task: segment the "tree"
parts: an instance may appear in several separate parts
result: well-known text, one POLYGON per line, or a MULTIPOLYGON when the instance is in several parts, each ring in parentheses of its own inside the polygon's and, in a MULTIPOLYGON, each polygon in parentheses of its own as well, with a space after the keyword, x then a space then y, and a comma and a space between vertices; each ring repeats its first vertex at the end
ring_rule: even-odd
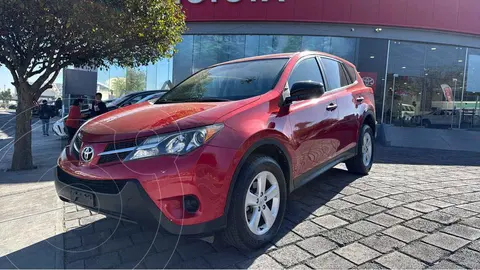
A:
POLYGON ((115 77, 108 80, 107 79, 107 84, 115 97, 119 97, 123 95, 126 91, 126 78, 124 77, 115 77))
POLYGON ((138 69, 127 68, 126 73, 126 77, 118 77, 109 79, 107 83, 110 87, 114 94, 114 95, 118 97, 128 93, 140 91, 145 90, 146 86, 146 73, 138 69))
POLYGON ((1 99, 5 107, 8 107, 8 104, 11 99, 13 98, 10 90, 9 88, 5 90, 0 92, 0 101, 1 99))
POLYGON ((145 72, 142 71, 137 69, 127 68, 126 79, 126 89, 125 94, 127 93, 145 90, 146 86, 146 76, 145 72))
POLYGON ((0 5, 0 63, 9 70, 13 78, 13 84, 17 91, 18 99, 15 143, 11 170, 29 169, 33 168, 31 145, 31 107, 44 91, 50 87, 62 69, 68 66, 106 67, 112 65, 136 67, 156 62, 159 58, 172 57, 175 44, 181 41, 181 34, 185 29, 184 14, 179 5, 175 4, 175 0, 1 0, 0 5))

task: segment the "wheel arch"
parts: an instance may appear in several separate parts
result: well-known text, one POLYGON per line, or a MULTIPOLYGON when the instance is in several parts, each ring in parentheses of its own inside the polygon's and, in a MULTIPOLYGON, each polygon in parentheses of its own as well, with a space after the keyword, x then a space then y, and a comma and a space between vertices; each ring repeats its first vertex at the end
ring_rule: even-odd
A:
POLYGON ((244 154, 238 163, 233 174, 226 200, 225 206, 224 215, 228 215, 232 195, 239 175, 242 168, 245 164, 248 159, 253 155, 258 154, 264 154, 271 157, 277 161, 281 168, 284 174, 286 181, 287 188, 287 192, 290 193, 293 189, 293 180, 292 163, 291 158, 285 146, 278 140, 274 138, 264 138, 252 144, 244 154))
POLYGON ((372 110, 367 110, 369 111, 366 111, 363 117, 361 124, 359 128, 358 135, 357 137, 360 136, 360 129, 366 124, 370 126, 371 127, 375 137, 376 135, 376 124, 375 115, 372 110))

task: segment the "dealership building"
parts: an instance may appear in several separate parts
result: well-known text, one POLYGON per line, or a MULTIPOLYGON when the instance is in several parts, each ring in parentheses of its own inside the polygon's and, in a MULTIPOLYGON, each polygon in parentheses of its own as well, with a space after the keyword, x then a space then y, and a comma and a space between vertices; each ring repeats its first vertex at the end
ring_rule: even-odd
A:
MULTIPOLYGON (((180 0, 186 12, 188 30, 183 37, 183 42, 177 46, 178 51, 171 64, 171 79, 175 84, 198 70, 217 63, 240 58, 267 54, 308 50, 325 52, 339 56, 355 64, 367 85, 374 87, 377 110, 377 121, 399 125, 413 125, 412 116, 428 114, 451 115, 454 107, 455 116, 447 118, 455 124, 439 123, 439 125, 469 128, 479 124, 472 115, 478 115, 480 110, 480 15, 480 1, 474 0, 261 0, 180 0)), ((430 124, 437 124, 433 118, 430 124)))
MULTIPOLYGON (((418 126, 423 119, 417 116, 427 115, 424 121, 450 128, 470 129, 480 126, 480 29, 480 0, 177 0, 185 10, 188 30, 183 37, 183 41, 177 45, 177 52, 172 59, 164 59, 154 64, 136 69, 136 77, 139 71, 146 82, 138 90, 152 90, 178 83, 194 72, 213 64, 240 58, 267 54, 308 50, 325 52, 339 56, 355 64, 367 85, 372 87, 375 93, 378 122, 403 126, 418 126)), ((132 70, 115 67, 97 72, 97 83, 108 89, 121 82, 128 83, 125 79, 132 70)), ((0 83, 9 86, 8 72, 2 67, 0 71, 0 83)), ((62 83, 63 76, 59 76, 57 83, 62 83)))

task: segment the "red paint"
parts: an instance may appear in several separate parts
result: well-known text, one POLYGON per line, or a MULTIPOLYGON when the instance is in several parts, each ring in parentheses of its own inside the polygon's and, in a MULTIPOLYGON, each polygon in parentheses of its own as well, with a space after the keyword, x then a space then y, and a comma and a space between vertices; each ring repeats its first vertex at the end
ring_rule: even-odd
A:
POLYGON ((237 3, 230 3, 225 0, 220 0, 216 3, 206 0, 199 4, 191 4, 187 0, 183 0, 182 3, 185 9, 188 22, 242 21, 268 21, 301 22, 336 23, 359 24, 378 26, 392 26, 418 28, 449 31, 473 34, 480 34, 480 17, 477 13, 480 8, 480 1, 476 0, 287 0, 283 3, 275 0, 269 0, 268 2, 243 0, 237 3))
POLYGON ((69 147, 63 152, 58 161, 59 167, 69 174, 92 181, 110 179, 122 180, 137 179, 150 197, 167 218, 176 224, 193 225, 213 220, 223 215, 227 202, 227 198, 233 176, 241 160, 256 142, 267 139, 274 140, 283 146, 291 163, 294 181, 308 171, 334 159, 344 152, 356 147, 359 129, 368 110, 374 114, 373 91, 365 86, 361 80, 345 89, 327 92, 318 98, 296 102, 289 106, 282 106, 279 101, 290 74, 296 63, 304 58, 323 54, 308 52, 257 57, 257 59, 276 57, 291 57, 274 89, 262 95, 245 100, 220 103, 198 103, 131 106, 105 114, 88 122, 81 130, 84 139, 81 148, 91 146, 97 155, 103 151, 107 145, 107 141, 121 140, 133 140, 153 133, 162 134, 173 130, 223 123, 225 127, 205 145, 183 156, 165 156, 125 162, 116 161, 98 165, 99 156, 96 155, 90 163, 79 162, 70 154, 69 147), (183 213, 180 197, 193 193, 200 201, 200 210, 194 214, 183 213), (332 112, 325 110, 330 103, 338 103, 338 108, 332 112), (359 96, 365 97, 363 102, 356 101, 359 96))

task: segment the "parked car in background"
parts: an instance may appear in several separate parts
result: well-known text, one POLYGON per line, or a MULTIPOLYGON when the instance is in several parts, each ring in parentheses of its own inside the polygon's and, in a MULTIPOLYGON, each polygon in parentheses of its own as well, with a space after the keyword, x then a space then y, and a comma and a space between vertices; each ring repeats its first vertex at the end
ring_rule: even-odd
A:
POLYGON ((475 111, 466 109, 462 111, 463 110, 454 110, 441 109, 439 110, 435 110, 426 114, 422 115, 417 115, 412 118, 414 124, 428 128, 448 128, 452 127, 457 128, 460 120, 461 122, 461 128, 472 128, 480 125, 480 115, 475 115, 475 111))
POLYGON ((136 103, 147 102, 154 103, 161 97, 166 93, 164 92, 158 92, 160 93, 155 93, 145 97, 136 103))
POLYGON ((401 104, 401 119, 406 120, 408 121, 412 119, 412 118, 415 114, 415 108, 413 105, 405 104, 401 104))
POLYGON ((150 96, 154 94, 164 93, 168 91, 166 90, 153 90, 149 91, 143 91, 130 93, 115 100, 106 104, 108 109, 111 110, 118 108, 123 107, 137 103, 146 97, 150 96))
POLYGON ((432 127, 450 127, 452 124, 456 126, 458 124, 460 116, 460 111, 457 110, 453 111, 453 117, 452 114, 452 110, 436 110, 426 114, 422 115, 415 118, 416 124, 423 126, 427 128, 432 127))
MULTIPOLYGON (((123 107, 140 102, 156 99, 162 95, 167 91, 165 90, 156 90, 152 91, 144 91, 132 93, 124 96, 117 99, 112 100, 106 102, 107 109, 110 111, 118 108, 123 107)), ((53 124, 52 129, 55 135, 64 138, 68 138, 68 133, 65 127, 64 123, 68 115, 58 120, 53 124)), ((85 119, 89 119, 90 109, 88 108, 89 104, 84 104, 85 108, 82 108, 82 114, 86 115, 85 119)))
POLYGON ((207 235, 217 233, 229 243, 243 250, 256 249, 272 241, 280 228, 286 209, 288 194, 343 161, 350 172, 365 175, 370 171, 374 156, 375 115, 373 90, 365 85, 352 63, 331 55, 313 52, 302 52, 264 56, 237 60, 209 67, 194 74, 165 94, 153 105, 144 102, 104 114, 89 121, 78 131, 71 144, 64 149, 58 160, 56 190, 61 199, 120 219, 163 228, 172 233, 207 235))

